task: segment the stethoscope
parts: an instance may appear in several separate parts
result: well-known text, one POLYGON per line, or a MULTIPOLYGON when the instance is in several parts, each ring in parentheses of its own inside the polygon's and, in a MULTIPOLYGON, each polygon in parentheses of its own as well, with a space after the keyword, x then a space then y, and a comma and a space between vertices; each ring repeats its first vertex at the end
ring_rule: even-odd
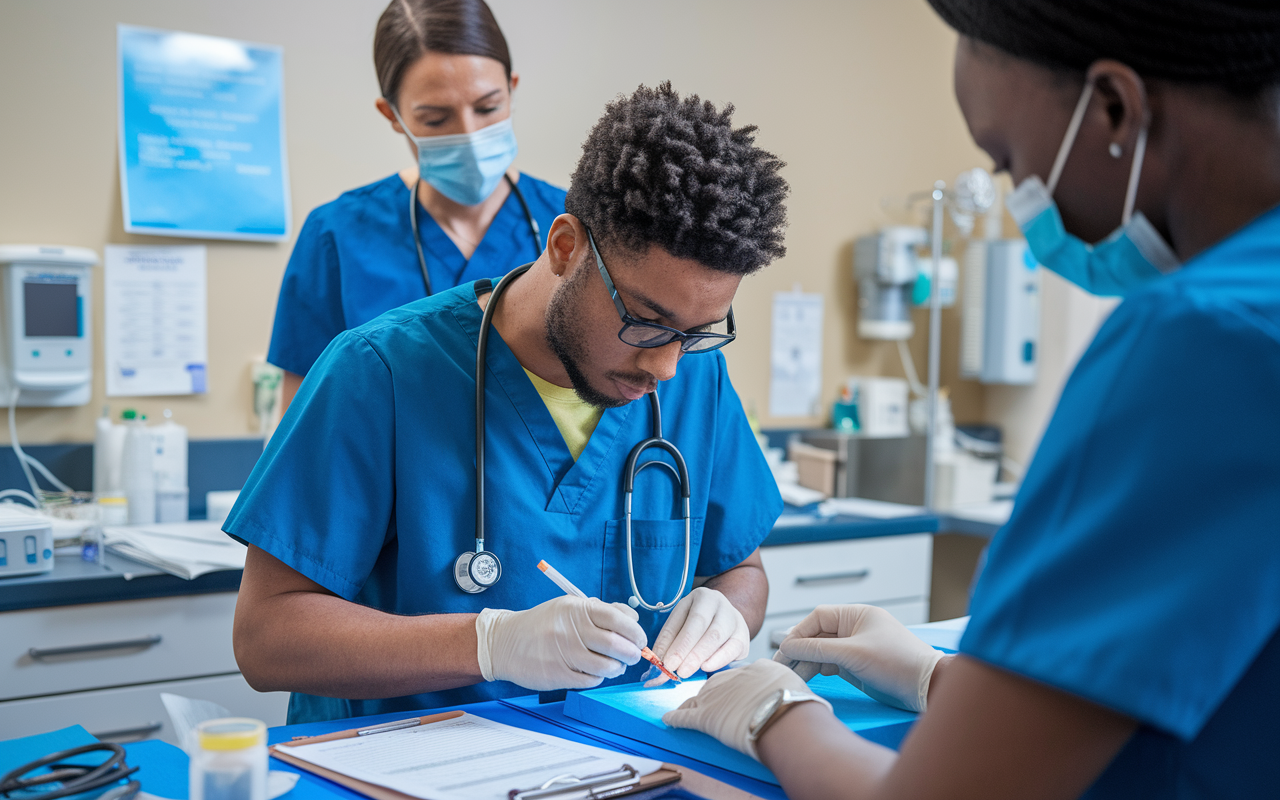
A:
MULTIPOLYGON (((419 233, 418 214, 418 188, 422 180, 418 180, 409 194, 409 216, 418 259, 426 290, 426 295, 430 296, 433 292, 426 261, 419 233)), ((543 247, 539 226, 530 209, 521 191, 508 174, 503 176, 522 207, 537 247, 537 252, 541 254, 543 247)))
MULTIPOLYGON (((663 437, 660 405, 656 390, 648 394, 652 411, 652 434, 633 447, 626 460, 623 472, 624 526, 626 535, 628 572, 632 593, 628 601, 631 606, 662 613, 669 612, 680 599, 688 576, 691 541, 690 483, 685 460, 676 445, 663 437), (677 481, 682 498, 685 541, 684 567, 676 595, 670 602, 648 603, 641 594, 635 577, 632 535, 632 496, 637 475, 652 465, 661 466, 670 472, 677 481), (676 465, 655 458, 639 464, 640 456, 649 448, 668 452, 676 465)), ((482 316, 477 347, 475 404, 476 430, 476 495, 475 552, 463 552, 454 563, 454 579, 462 591, 473 594, 481 592, 495 585, 501 576, 501 563, 496 554, 485 549, 485 504, 484 500, 486 352, 493 315, 501 295, 515 279, 530 269, 532 263, 514 269, 492 287, 492 296, 482 316)), ((488 280, 481 280, 476 285, 476 296, 489 292, 488 280)))

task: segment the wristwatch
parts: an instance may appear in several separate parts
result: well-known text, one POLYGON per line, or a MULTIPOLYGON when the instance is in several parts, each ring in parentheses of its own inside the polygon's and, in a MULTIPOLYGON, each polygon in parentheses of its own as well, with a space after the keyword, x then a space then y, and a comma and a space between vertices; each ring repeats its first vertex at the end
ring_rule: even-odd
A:
POLYGON ((758 738, 790 708, 801 703, 812 701, 823 702, 821 698, 811 692, 798 692, 787 689, 779 689, 771 695, 756 711, 751 718, 748 728, 748 738, 753 747, 758 738))

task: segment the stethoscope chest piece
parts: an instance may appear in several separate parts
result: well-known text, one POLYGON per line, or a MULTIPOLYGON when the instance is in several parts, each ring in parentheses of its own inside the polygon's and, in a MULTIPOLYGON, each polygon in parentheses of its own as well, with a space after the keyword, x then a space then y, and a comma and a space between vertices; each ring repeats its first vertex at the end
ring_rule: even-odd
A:
POLYGON ((467 593, 474 594, 482 592, 496 584, 501 576, 502 569, 500 560, 494 553, 487 551, 473 552, 463 552, 455 561, 454 572, 455 581, 461 590, 467 593))

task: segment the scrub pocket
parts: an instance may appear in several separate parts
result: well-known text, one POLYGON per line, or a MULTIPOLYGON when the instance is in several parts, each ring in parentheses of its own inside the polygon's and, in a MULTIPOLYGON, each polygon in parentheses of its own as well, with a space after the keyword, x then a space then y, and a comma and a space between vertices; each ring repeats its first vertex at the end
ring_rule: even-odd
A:
MULTIPOLYGON (((632 520, 632 542, 636 579, 640 592, 648 603, 667 602, 674 598, 684 562, 684 523, 682 519, 658 520, 632 520)), ((623 520, 606 521, 602 584, 605 601, 626 603, 632 593, 627 566, 625 525, 623 520)), ((699 557, 704 523, 704 518, 693 518, 691 522, 689 568, 685 584, 680 593, 681 598, 691 590, 699 557)), ((637 608, 639 623, 647 632, 651 646, 670 614, 637 608)), ((635 681, 649 665, 644 660, 627 671, 627 679, 635 681)))

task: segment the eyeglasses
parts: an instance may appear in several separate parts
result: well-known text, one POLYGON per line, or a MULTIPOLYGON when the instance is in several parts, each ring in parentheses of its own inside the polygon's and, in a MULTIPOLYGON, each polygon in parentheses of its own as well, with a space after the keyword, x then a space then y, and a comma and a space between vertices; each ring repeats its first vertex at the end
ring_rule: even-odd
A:
POLYGON ((619 339, 629 345, 642 348, 657 348, 679 340, 682 352, 689 353, 711 352, 725 346, 736 338, 736 326, 731 306, 725 320, 706 326, 701 330, 686 332, 651 322, 636 319, 627 311, 600 255, 591 231, 587 228, 588 238, 598 269, 623 324, 618 334, 619 339), (723 331, 713 329, 724 327, 723 331))

